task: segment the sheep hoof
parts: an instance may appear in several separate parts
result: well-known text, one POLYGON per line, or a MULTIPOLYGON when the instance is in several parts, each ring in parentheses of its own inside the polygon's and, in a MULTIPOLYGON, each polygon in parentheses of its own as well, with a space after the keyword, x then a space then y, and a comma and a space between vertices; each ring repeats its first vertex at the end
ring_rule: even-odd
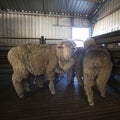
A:
POLYGON ((51 94, 54 95, 55 95, 55 91, 51 91, 51 94))
POLYGON ((94 102, 89 102, 89 106, 94 106, 94 102))
POLYGON ((103 95, 100 96, 104 98, 106 97, 104 93, 103 95))
POLYGON ((22 95, 19 95, 19 98, 24 98, 24 94, 20 94, 22 95))
POLYGON ((43 86, 45 85, 39 85, 41 84, 37 85, 41 88, 45 87, 43 86))
POLYGON ((31 92, 31 89, 29 88, 26 89, 27 92, 31 92))

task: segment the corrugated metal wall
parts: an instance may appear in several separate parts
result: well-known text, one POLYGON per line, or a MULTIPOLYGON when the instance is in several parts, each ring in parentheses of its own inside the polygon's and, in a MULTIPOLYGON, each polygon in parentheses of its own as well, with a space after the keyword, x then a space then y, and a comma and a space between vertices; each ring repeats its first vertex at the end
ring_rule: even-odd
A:
POLYGON ((111 32, 115 31, 120 30, 120 1, 118 0, 108 0, 105 5, 101 8, 97 15, 97 21, 94 25, 93 32, 93 36, 95 36, 111 32))
MULTIPOLYGON (((78 27, 89 27, 89 22, 87 19, 79 18, 74 18, 59 16, 46 16, 27 14, 26 14, 8 13, 0 13, 0 37, 17 38, 39 38, 42 36, 46 37, 44 38, 55 39, 71 39, 71 37, 72 25, 78 27)), ((6 44, 13 45, 31 42, 35 41, 33 42, 39 43, 39 40, 37 39, 24 39, 26 40, 20 39, 4 39, 0 38, 0 42, 1 46, 6 44)))

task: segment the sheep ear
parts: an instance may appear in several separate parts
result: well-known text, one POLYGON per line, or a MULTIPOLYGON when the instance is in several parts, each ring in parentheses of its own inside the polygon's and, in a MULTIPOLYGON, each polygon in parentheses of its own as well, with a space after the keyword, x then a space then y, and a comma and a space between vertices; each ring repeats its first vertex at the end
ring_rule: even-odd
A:
POLYGON ((56 48, 57 49, 61 50, 63 47, 59 45, 57 45, 56 48))
POLYGON ((64 48, 62 47, 64 42, 63 41, 57 44, 57 48, 64 48))

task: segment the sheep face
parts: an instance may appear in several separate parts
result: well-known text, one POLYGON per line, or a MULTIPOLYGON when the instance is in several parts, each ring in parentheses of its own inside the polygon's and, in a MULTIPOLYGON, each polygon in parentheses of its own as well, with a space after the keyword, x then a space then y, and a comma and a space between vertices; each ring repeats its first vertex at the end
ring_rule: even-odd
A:
POLYGON ((76 47, 72 42, 68 41, 64 41, 64 43, 63 41, 59 47, 62 51, 62 55, 63 57, 66 61, 70 60, 70 59, 75 51, 76 47))

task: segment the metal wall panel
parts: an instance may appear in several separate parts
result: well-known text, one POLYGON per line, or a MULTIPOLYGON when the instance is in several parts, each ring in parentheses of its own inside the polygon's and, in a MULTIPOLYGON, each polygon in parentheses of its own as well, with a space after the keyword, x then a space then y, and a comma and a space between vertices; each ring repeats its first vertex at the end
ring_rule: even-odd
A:
POLYGON ((4 43, 7 44, 11 44, 11 43, 15 45, 17 44, 21 44, 31 42, 29 43, 33 42, 33 39, 34 37, 35 39, 34 42, 39 43, 37 39, 35 38, 38 38, 38 39, 42 36, 46 37, 44 38, 55 39, 71 39, 72 25, 72 19, 74 20, 74 25, 80 27, 80 26, 84 26, 88 27, 89 25, 89 23, 87 19, 80 18, 78 19, 77 20, 69 17, 57 16, 53 16, 55 17, 44 15, 45 16, 37 15, 22 14, 8 13, 0 13, 0 26, 1 24, 0 31, 0 44, 4 43), (2 37, 15 38, 20 38, 18 39, 2 39, 2 37), (24 40, 23 38, 30 38, 24 40), (80 22, 81 21, 79 24, 78 23, 79 20, 80 22), (32 39, 30 39, 31 37, 32 39))
POLYGON ((115 31, 120 30, 120 1, 118 0, 109 0, 100 10, 97 15, 98 15, 97 21, 94 25, 93 34, 93 36, 95 36, 111 32, 115 31))
POLYGON ((74 26, 79 27, 89 27, 89 20, 88 19, 84 19, 74 18, 74 26))
POLYGON ((120 1, 118 0, 107 0, 107 1, 98 12, 97 15, 97 19, 99 19, 117 10, 120 8, 120 1))

